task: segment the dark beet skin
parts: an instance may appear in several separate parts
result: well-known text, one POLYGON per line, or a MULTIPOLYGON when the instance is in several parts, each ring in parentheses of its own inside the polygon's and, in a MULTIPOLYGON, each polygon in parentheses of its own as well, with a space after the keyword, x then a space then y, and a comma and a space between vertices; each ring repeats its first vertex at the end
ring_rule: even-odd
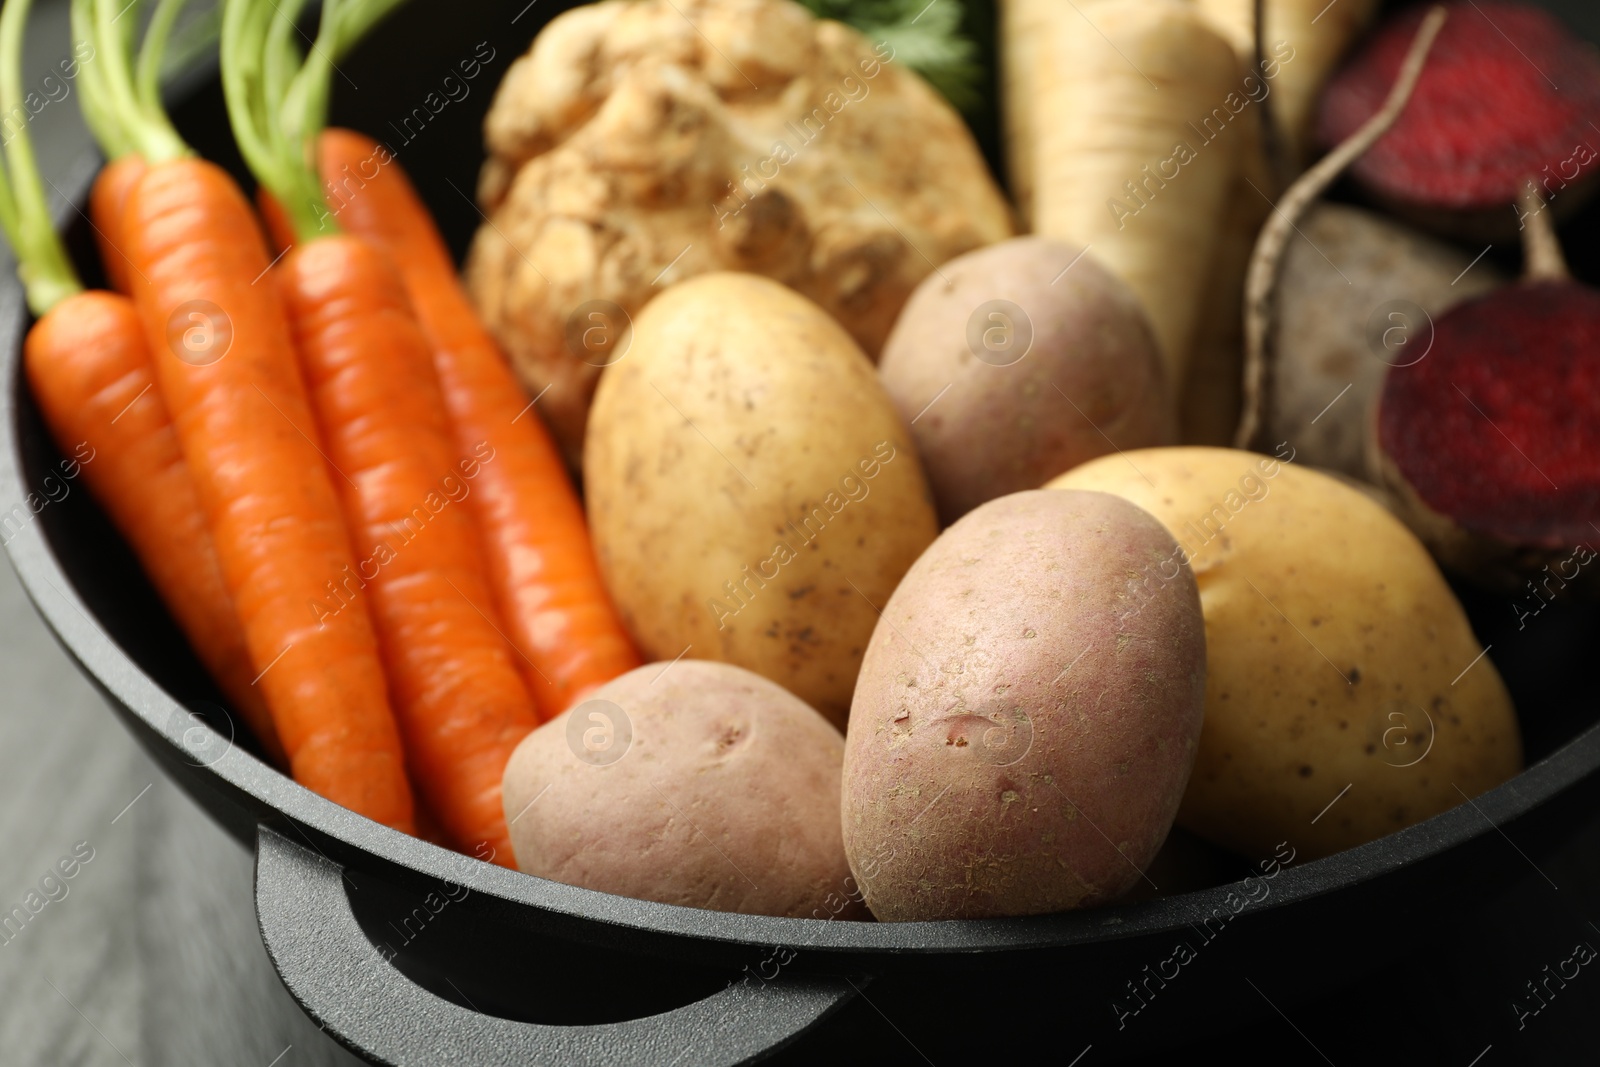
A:
POLYGON ((1382 392, 1377 427, 1379 447, 1424 504, 1470 533, 1489 536, 1508 544, 1552 549, 1600 538, 1600 292, 1567 280, 1512 285, 1458 306, 1437 321, 1432 347, 1418 364, 1390 370, 1382 392))
MULTIPOLYGON (((1351 175, 1382 199, 1426 209, 1464 211, 1509 208, 1527 177, 1541 183, 1548 198, 1600 171, 1600 132, 1589 124, 1600 116, 1600 53, 1571 34, 1557 19, 1535 6, 1478 0, 1448 4, 1450 15, 1434 45, 1413 96, 1395 126, 1351 168, 1351 175)), ((1321 99, 1317 136, 1327 146, 1340 142, 1381 108, 1428 5, 1406 9, 1380 27, 1327 86, 1321 99)))

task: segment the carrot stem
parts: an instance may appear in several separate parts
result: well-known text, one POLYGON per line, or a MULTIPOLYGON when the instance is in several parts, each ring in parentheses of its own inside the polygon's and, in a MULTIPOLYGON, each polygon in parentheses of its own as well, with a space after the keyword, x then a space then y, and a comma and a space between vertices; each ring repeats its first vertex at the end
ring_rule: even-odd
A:
POLYGON ((352 0, 343 6, 330 52, 333 63, 342 58, 377 23, 383 19, 405 0, 352 0))
MULTIPOLYGON (((81 66, 79 74, 79 106, 86 123, 104 157, 115 160, 131 153, 134 147, 108 109, 101 65, 91 61, 81 66)), ((92 43, 96 37, 92 0, 71 0, 70 13, 71 28, 75 39, 92 43)))
POLYGON ((146 30, 136 63, 136 85, 140 106, 147 111, 159 112, 163 110, 160 93, 163 64, 167 44, 177 19, 188 0, 159 0, 146 30))
MULTIPOLYGON (((7 166, 0 169, 0 220, 17 256, 19 277, 24 284, 30 309, 39 316, 66 298, 83 290, 56 232, 33 152, 28 120, 19 124, 5 145, 7 166)), ((26 114, 21 86, 22 44, 31 0, 9 0, 0 11, 0 114, 26 114)))
POLYGON ((182 28, 176 30, 164 51, 159 76, 164 82, 179 73, 186 71, 201 55, 215 48, 220 34, 221 4, 213 4, 197 15, 188 20, 182 28))
POLYGON ((285 95, 301 61, 300 53, 295 41, 298 30, 297 23, 304 6, 304 0, 286 0, 280 6, 280 17, 273 20, 268 30, 264 50, 263 83, 261 96, 264 108, 267 101, 280 100, 285 95))
POLYGON ((317 38, 299 71, 290 82, 283 98, 268 101, 276 106, 280 129, 294 160, 296 177, 313 190, 318 214, 326 205, 314 164, 315 136, 325 124, 334 63, 328 51, 335 45, 339 29, 339 14, 343 7, 341 0, 324 0, 317 38))
POLYGON ((272 19, 291 22, 300 5, 284 10, 270 0, 226 0, 221 39, 223 85, 229 119, 242 154, 254 175, 283 208, 301 239, 337 232, 309 155, 307 131, 320 127, 328 97, 333 67, 329 49, 333 46, 343 4, 338 0, 324 0, 317 42, 310 57, 293 77, 283 83, 293 52, 272 19))
POLYGON ((134 22, 120 28, 117 23, 130 8, 118 8, 118 0, 93 0, 93 42, 96 50, 95 63, 100 64, 103 77, 95 86, 103 92, 99 103, 112 123, 121 129, 131 148, 152 164, 192 154, 171 123, 157 98, 152 105, 141 93, 138 81, 129 60, 129 43, 134 22))

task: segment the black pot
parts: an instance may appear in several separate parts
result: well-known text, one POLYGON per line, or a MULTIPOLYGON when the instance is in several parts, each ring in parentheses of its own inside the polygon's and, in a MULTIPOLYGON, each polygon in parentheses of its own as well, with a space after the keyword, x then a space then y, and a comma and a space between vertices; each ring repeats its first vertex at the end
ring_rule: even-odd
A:
MULTIPOLYGON (((1374 969, 1404 950, 1419 923, 1442 921, 1496 893, 1518 870, 1505 859, 1513 847, 1531 862, 1561 842, 1600 797, 1600 729, 1594 725, 1597 687, 1580 649, 1596 647, 1596 614, 1581 608, 1541 623, 1540 645, 1517 640, 1506 604, 1466 599, 1522 711, 1532 765, 1509 783, 1418 825, 1327 859, 1262 868, 1267 857, 1216 858, 1226 883, 1091 911, 1013 920, 886 924, 733 915, 638 901, 533 878, 436 847, 362 818, 315 795, 262 762, 195 661, 123 543, 85 492, 73 492, 4 526, 8 550, 24 585, 49 627, 133 733, 187 792, 257 856, 256 902, 263 940, 286 985, 311 1016, 344 1045, 377 1063, 736 1063, 780 1049, 881 976, 919 983, 962 1030, 980 1020, 988 1034, 1042 1025, 1071 1036, 1064 1055, 1120 1031, 1128 1049, 1220 1027, 1270 1009, 1224 978, 1256 975, 1289 943, 1319 966, 1274 972, 1273 1003, 1290 1002, 1374 969), (1208 971, 1168 1004, 1160 1032, 1128 1025, 1142 1005, 1185 980, 1176 945, 1206 959, 1208 971)), ((335 120, 390 139, 459 251, 479 218, 467 197, 480 159, 479 123, 496 79, 541 24, 570 2, 494 10, 456 4, 447 19, 415 0, 343 64, 335 120), (471 94, 422 127, 393 126, 484 39, 496 52, 471 94), (393 55, 442 57, 437 66, 391 61, 393 55)), ((21 376, 20 346, 30 320, 18 285, 0 282, 0 413, 7 433, 0 454, 0 501, 21 501, 41 490, 60 459, 21 376)), ((214 84, 204 78, 174 111, 185 136, 206 156, 238 166, 214 84)), ((60 187, 73 202, 61 215, 80 264, 94 261, 83 209, 97 160, 85 159, 60 187)), ((992 148, 992 122, 979 122, 980 139, 992 148)))

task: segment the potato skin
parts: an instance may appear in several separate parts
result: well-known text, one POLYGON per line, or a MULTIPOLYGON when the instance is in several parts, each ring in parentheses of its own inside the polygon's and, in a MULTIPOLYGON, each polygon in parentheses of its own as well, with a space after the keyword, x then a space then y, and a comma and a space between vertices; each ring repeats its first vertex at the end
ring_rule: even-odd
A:
POLYGON ((708 274, 663 292, 637 316, 630 353, 603 376, 594 407, 584 456, 588 513, 601 571, 631 634, 648 657, 670 660, 692 647, 692 656, 739 664, 777 682, 843 726, 862 655, 882 607, 905 570, 938 533, 919 459, 869 363, 847 334, 816 305, 777 283, 751 274, 708 274))
POLYGON ((1283 445, 1277 458, 1223 448, 1149 449, 1093 461, 1049 483, 1054 488, 1116 492, 1151 512, 1174 532, 1199 583, 1207 633, 1208 673, 1204 736, 1178 823, 1247 857, 1266 857, 1284 840, 1305 855, 1325 855, 1384 835, 1461 803, 1516 774, 1522 766, 1519 732, 1509 696, 1474 636, 1462 609, 1420 542, 1380 504, 1330 477, 1289 464, 1295 452, 1283 445))
POLYGON ((1039 488, 1046 480, 1081 463, 1116 450, 1166 444, 1176 440, 1176 426, 1157 341, 1134 294, 1080 246, 1041 237, 1024 236, 956 257, 920 283, 899 317, 880 358, 880 374, 923 459, 943 523, 948 524, 985 501, 1017 491, 1039 488), (970 334, 993 331, 999 346, 980 359, 970 334), (1021 317, 994 304, 1003 300, 1021 309, 1021 317))
POLYGON ((838 810, 842 739, 833 727, 796 697, 753 673, 721 663, 683 660, 642 666, 596 689, 588 699, 531 733, 515 751, 504 774, 503 801, 519 868, 529 874, 630 897, 714 910, 773 915, 859 918, 859 905, 833 911, 852 889, 839 835, 838 810), (611 733, 604 745, 625 745, 613 761, 580 759, 586 720, 611 733))
POLYGON ((1131 608, 1125 587, 1130 575, 1176 551, 1171 537, 1153 517, 1106 493, 1077 493, 1062 497, 1036 489, 990 501, 956 523, 916 562, 887 605, 862 667, 846 740, 842 819, 850 865, 876 918, 891 921, 1037 914, 1097 904, 1127 891, 1160 848, 1177 811, 1198 743, 1205 681, 1205 643, 1197 591, 1186 570, 1131 608))

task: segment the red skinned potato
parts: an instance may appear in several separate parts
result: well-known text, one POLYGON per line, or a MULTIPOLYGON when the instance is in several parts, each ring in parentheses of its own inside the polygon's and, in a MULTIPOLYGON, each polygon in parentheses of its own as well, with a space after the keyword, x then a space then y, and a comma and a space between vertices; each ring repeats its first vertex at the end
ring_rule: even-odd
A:
POLYGON ((508 761, 501 790, 518 867, 525 873, 592 889, 664 903, 749 914, 861 918, 840 840, 838 812, 842 738, 814 709, 779 686, 738 666, 685 659, 642 666, 594 690, 588 699, 528 735, 508 761))
POLYGON ((1029 491, 990 501, 951 526, 917 561, 890 600, 868 647, 855 694, 845 751, 842 817, 846 855, 872 913, 885 921, 979 918, 1046 913, 1107 902, 1129 889, 1160 848, 1178 810, 1197 750, 1205 686, 1205 638, 1197 587, 1187 567, 1154 589, 1130 587, 1130 576, 1178 552, 1171 535, 1147 512, 1108 494, 1029 491))
POLYGON ((921 282, 899 317, 880 357, 880 376, 901 417, 910 426, 937 502, 941 523, 947 525, 989 499, 1040 486, 1054 476, 1110 451, 1170 443, 1177 434, 1158 344, 1134 293, 1081 247, 1049 238, 1024 236, 957 257, 921 282))

